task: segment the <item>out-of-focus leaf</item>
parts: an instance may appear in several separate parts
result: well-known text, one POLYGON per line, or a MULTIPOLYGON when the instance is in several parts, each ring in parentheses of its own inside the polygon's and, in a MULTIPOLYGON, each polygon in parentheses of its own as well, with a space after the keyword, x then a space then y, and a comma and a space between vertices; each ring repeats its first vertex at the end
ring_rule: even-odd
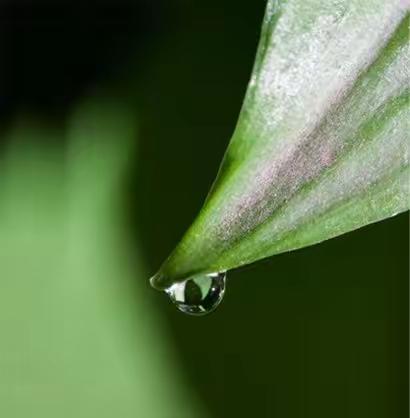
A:
POLYGON ((10 147, 0 158, 0 416, 16 418, 89 418, 136 417, 159 418, 204 416, 194 394, 184 385, 177 366, 178 362, 161 322, 144 293, 148 294, 143 263, 130 241, 124 225, 122 198, 125 174, 133 152, 135 140, 135 115, 126 105, 113 99, 100 98, 83 103, 70 121, 68 131, 51 129, 48 124, 26 119, 19 120, 10 134, 10 147), (61 137, 67 137, 67 150, 62 147, 61 137))
POLYGON ((231 269, 282 252, 314 244, 407 210, 409 206, 409 175, 408 166, 409 104, 408 1, 398 0, 269 0, 263 24, 260 42, 253 71, 237 126, 214 185, 201 212, 178 246, 153 279, 153 284, 160 289, 193 275, 231 269))

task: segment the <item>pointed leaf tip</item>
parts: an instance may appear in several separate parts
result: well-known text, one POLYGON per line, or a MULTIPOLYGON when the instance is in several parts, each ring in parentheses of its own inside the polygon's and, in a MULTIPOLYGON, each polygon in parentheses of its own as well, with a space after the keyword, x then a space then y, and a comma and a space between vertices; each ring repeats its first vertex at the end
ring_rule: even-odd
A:
POLYGON ((408 2, 400 0, 351 0, 347 1, 309 0, 271 1, 267 6, 254 68, 238 122, 213 188, 201 212, 180 243, 152 280, 154 287, 163 288, 196 274, 227 270, 277 254, 317 243, 407 210, 409 206, 408 122, 409 118, 409 25, 408 2))

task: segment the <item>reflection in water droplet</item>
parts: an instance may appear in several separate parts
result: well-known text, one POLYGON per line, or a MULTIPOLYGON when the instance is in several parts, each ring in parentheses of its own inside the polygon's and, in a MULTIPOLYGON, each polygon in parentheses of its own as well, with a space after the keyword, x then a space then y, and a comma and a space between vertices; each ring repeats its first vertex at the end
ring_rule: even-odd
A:
POLYGON ((165 291, 169 296, 172 301, 180 311, 192 315, 204 315, 214 310, 220 303, 224 296, 225 288, 226 272, 196 276, 183 282, 175 283, 167 289, 165 291))

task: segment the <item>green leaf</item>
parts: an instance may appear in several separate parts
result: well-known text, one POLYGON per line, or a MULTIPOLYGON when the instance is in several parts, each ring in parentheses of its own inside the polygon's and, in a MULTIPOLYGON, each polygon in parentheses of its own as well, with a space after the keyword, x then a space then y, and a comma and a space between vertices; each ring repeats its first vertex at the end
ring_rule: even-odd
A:
POLYGON ((409 206, 408 131, 409 103, 409 61, 408 50, 409 2, 400 0, 347 0, 343 1, 313 0, 270 1, 267 6, 255 63, 238 123, 216 180, 201 212, 180 243, 151 282, 160 289, 197 274, 228 270, 283 252, 314 244, 407 210, 409 206))
POLYGON ((201 404, 184 380, 179 370, 178 361, 161 320, 146 294, 144 262, 127 232, 122 201, 131 155, 134 155, 136 131, 135 113, 126 103, 111 96, 98 96, 81 103, 67 123, 67 130, 57 129, 35 118, 18 118, 7 137, 11 145, 0 157, 0 416, 18 418, 111 418, 117 416, 123 418, 203 417, 206 413, 201 404), (62 148, 62 138, 66 138, 67 148, 62 148))

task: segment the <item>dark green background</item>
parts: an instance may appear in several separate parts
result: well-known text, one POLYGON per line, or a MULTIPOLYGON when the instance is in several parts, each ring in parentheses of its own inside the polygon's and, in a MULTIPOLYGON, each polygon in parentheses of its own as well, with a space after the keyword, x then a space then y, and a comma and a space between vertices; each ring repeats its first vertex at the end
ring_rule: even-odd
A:
MULTIPOLYGON (((89 92, 107 86, 132 102, 139 121, 139 147, 127 194, 129 231, 143 252, 149 271, 153 273, 173 248, 200 208, 214 177, 238 115, 255 54, 265 2, 232 0, 152 2, 148 1, 53 2, 39 1, 6 1, 1 7, 1 115, 4 128, 18 109, 28 109, 48 115, 56 125, 64 125, 65 116, 72 103, 89 92)), ((215 313, 202 319, 183 316, 161 295, 146 287, 147 297, 153 299, 177 346, 182 371, 207 408, 211 417, 350 418, 400 418, 408 416, 408 214, 397 217, 310 248, 283 255, 229 274, 225 301, 215 313)))

